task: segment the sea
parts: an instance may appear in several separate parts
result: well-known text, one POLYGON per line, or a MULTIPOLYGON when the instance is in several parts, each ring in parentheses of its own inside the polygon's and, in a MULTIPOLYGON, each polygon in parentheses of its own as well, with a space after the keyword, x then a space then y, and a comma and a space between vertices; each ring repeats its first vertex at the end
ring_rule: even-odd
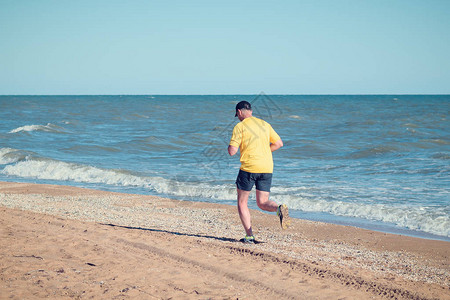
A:
MULTIPOLYGON (((238 154, 230 158, 227 149, 232 130, 239 120, 234 117, 236 104, 243 99, 252 103, 253 115, 268 121, 284 141, 284 147, 274 153, 274 171, 271 199, 289 205, 291 217, 359 227, 378 231, 439 240, 450 241, 450 95, 270 95, 261 93, 253 95, 183 95, 49 96, 0 96, 0 181, 40 183, 74 186, 119 192, 161 196, 184 201, 197 201, 236 205, 236 192, 235 181, 240 165, 238 154)), ((250 207, 257 209, 253 192, 250 207)))

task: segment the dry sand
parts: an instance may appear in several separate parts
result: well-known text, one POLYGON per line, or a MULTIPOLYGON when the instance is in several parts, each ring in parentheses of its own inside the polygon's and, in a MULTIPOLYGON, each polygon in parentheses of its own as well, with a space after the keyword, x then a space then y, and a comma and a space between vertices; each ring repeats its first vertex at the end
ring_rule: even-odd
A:
POLYGON ((277 217, 257 211, 251 211, 255 235, 260 242, 250 246, 239 241, 243 236, 243 230, 235 207, 220 205, 173 200, 150 196, 123 194, 61 186, 0 182, 0 299, 34 299, 39 298, 62 299, 238 299, 450 299, 450 268, 449 263, 450 243, 382 233, 350 227, 294 219, 289 230, 281 231, 277 217))

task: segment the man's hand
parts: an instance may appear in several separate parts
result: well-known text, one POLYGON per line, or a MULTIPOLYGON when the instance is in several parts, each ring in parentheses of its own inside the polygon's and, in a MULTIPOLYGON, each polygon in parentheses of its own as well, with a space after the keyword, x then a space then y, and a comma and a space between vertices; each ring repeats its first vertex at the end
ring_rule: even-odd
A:
POLYGON ((276 151, 277 150, 282 147, 283 147, 283 143, 281 139, 276 142, 272 144, 270 144, 270 148, 272 152, 276 151))
POLYGON ((235 155, 238 151, 238 147, 233 146, 229 145, 228 148, 228 152, 230 156, 231 156, 235 155))

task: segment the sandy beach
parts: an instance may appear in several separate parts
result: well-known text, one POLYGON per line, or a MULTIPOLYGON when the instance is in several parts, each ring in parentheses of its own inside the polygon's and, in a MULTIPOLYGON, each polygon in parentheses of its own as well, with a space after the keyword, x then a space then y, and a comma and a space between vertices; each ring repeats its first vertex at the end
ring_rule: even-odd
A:
POLYGON ((0 182, 0 299, 34 299, 38 298, 61 299, 191 299, 450 299, 450 243, 382 233, 350 227, 294 219, 291 228, 282 232, 276 216, 252 210, 254 232, 259 243, 252 245, 242 244, 243 231, 235 206, 171 200, 157 197, 107 192, 72 187, 6 182, 0 182))

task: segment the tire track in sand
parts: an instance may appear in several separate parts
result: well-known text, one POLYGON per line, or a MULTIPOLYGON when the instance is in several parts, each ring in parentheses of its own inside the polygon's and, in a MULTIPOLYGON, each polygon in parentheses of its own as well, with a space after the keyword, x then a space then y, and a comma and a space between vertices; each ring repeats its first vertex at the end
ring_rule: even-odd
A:
POLYGON ((280 289, 265 284, 260 281, 245 277, 237 272, 231 272, 225 268, 213 266, 185 256, 172 253, 166 249, 164 249, 154 246, 142 243, 129 241, 122 238, 116 240, 121 243, 141 250, 148 251, 159 256, 167 258, 185 264, 200 268, 204 270, 209 271, 227 278, 240 284, 245 284, 250 286, 253 288, 257 287, 259 289, 272 294, 280 298, 291 299, 297 299, 299 295, 294 295, 280 289))
POLYGON ((434 299, 422 296, 404 289, 391 287, 380 283, 369 281, 360 277, 347 274, 340 272, 336 272, 298 261, 292 261, 288 259, 281 259, 274 255, 249 249, 231 246, 225 246, 233 253, 238 253, 242 255, 247 255, 259 259, 286 265, 289 269, 297 270, 308 276, 334 280, 345 286, 372 293, 375 295, 391 299, 400 299, 423 300, 434 299))

